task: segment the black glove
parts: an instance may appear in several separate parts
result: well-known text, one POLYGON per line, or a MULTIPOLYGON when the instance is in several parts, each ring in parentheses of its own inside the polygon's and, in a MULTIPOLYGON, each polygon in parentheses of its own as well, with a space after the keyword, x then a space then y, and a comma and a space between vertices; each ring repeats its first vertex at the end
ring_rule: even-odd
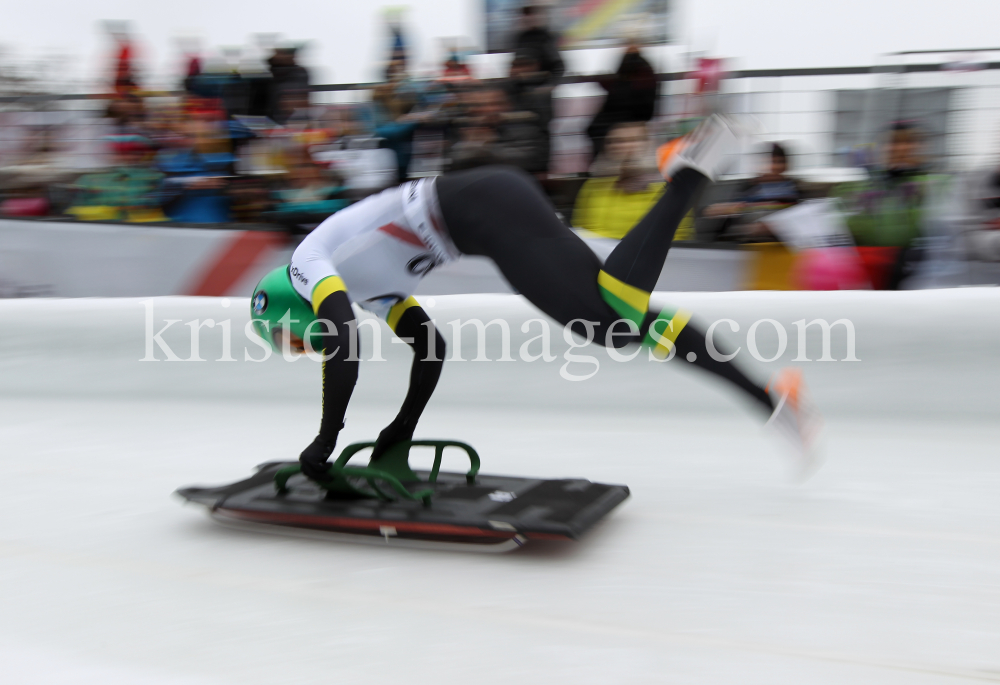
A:
POLYGON ((415 429, 415 424, 398 418, 380 432, 373 450, 371 460, 375 461, 389 449, 394 445, 402 441, 411 440, 415 429))
POLYGON ((301 453, 299 460, 303 474, 314 481, 324 482, 330 479, 327 473, 329 465, 328 460, 336 445, 337 433, 331 437, 319 436, 301 453))

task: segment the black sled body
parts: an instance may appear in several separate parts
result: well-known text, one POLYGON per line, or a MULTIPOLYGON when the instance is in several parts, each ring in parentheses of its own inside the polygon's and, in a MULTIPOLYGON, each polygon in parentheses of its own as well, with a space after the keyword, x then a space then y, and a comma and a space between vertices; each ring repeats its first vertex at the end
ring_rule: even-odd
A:
POLYGON ((627 486, 595 483, 581 479, 548 480, 476 474, 473 481, 469 474, 414 471, 419 480, 402 486, 423 496, 423 500, 398 499, 352 498, 330 492, 296 472, 283 480, 284 488, 277 486, 274 478, 282 472, 296 471, 296 462, 275 462, 262 465, 253 477, 220 487, 185 487, 175 492, 185 500, 205 506, 212 517, 221 523, 309 537, 348 537, 356 541, 405 546, 448 547, 459 545, 485 551, 507 551, 532 540, 577 540, 630 495, 627 486))

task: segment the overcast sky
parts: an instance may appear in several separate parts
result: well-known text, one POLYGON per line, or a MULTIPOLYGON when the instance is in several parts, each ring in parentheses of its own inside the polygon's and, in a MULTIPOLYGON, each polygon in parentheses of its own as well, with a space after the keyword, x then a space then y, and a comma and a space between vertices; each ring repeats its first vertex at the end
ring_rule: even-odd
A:
MULTIPOLYGON (((99 26, 102 19, 129 19, 141 41, 143 70, 163 77, 179 73, 177 35, 198 35, 206 47, 247 44, 251 34, 261 32, 281 33, 285 38, 310 42, 306 62, 314 68, 315 82, 351 82, 372 80, 387 45, 380 3, 363 0, 283 0, 276 2, 245 0, 241 3, 171 0, 162 3, 148 0, 13 0, 5 3, 0 30, 0 45, 20 60, 50 51, 70 56, 69 71, 74 80, 94 79, 108 61, 109 41, 99 26)), ((679 43, 734 59, 741 68, 854 65, 870 64, 889 51, 1000 46, 1000 3, 996 0, 853 0, 769 0, 751 3, 744 0, 677 0, 674 31, 679 43)), ((408 34, 418 62, 438 61, 440 37, 460 36, 477 45, 483 44, 481 21, 483 0, 414 0, 409 3, 408 34)), ((582 70, 610 66, 582 55, 570 62, 582 70)))

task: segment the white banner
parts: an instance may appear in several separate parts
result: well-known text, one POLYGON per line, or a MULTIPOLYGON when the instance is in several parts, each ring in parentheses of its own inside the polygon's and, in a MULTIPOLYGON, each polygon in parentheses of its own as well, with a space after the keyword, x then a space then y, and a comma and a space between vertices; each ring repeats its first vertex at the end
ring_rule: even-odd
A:
MULTIPOLYGON (((288 262, 296 243, 281 232, 23 220, 0 220, 0 298, 33 297, 139 297, 180 295, 249 297, 255 284, 268 271, 288 262)), ((673 247, 655 289, 662 291, 732 291, 743 287, 750 254, 740 250, 673 247)), ((513 292, 491 260, 481 257, 465 257, 430 273, 421 283, 416 294, 508 293, 513 292)), ((603 261, 618 241, 587 237, 583 239, 603 261)))
POLYGON ((270 269, 289 260, 290 250, 284 235, 278 232, 85 223, 0 220, 0 297, 125 297, 171 295, 248 295, 259 278, 270 269))

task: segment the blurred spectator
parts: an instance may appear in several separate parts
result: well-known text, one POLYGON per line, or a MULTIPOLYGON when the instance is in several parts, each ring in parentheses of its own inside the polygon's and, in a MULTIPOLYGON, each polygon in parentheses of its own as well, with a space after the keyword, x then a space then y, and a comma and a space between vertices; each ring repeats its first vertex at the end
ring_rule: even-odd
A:
POLYGON ((468 67, 460 58, 456 50, 452 50, 449 54, 449 56, 445 62, 442 74, 442 78, 450 81, 457 80, 461 81, 471 79, 472 75, 468 67))
POLYGON ((512 112, 504 90, 495 87, 483 86, 470 90, 466 95, 466 116, 458 120, 458 142, 453 144, 450 153, 450 170, 458 170, 493 164, 507 164, 519 167, 529 172, 537 170, 544 162, 538 153, 542 148, 542 137, 537 118, 532 112, 512 112))
POLYGON ((78 179, 74 187, 75 193, 72 205, 66 212, 82 220, 144 222, 167 220, 161 210, 163 174, 154 169, 150 163, 153 147, 148 139, 135 135, 120 135, 111 137, 109 142, 113 153, 114 166, 107 170, 84 175, 78 179))
POLYGON ((245 111, 234 113, 255 117, 268 117, 271 112, 271 86, 273 78, 269 59, 263 56, 274 53, 267 34, 257 34, 255 46, 249 47, 244 51, 242 61, 240 65, 240 73, 245 91, 245 111))
POLYGON ((245 223, 266 222, 265 214, 272 206, 271 194, 268 182, 265 178, 257 176, 242 176, 231 179, 228 190, 230 200, 230 221, 245 223))
POLYGON ((329 216, 347 205, 348 201, 341 196, 345 189, 342 183, 332 177, 327 170, 312 160, 304 150, 290 164, 284 188, 275 191, 275 210, 266 215, 267 220, 292 228, 303 226, 311 228, 320 223, 329 216))
POLYGON ((203 116, 186 121, 179 125, 176 138, 172 139, 169 146, 162 149, 156 157, 156 167, 168 176, 164 183, 166 198, 166 210, 172 220, 187 223, 208 223, 225 222, 229 220, 229 199, 226 193, 226 177, 234 159, 228 149, 228 141, 221 121, 211 119, 203 116))
POLYGON ((544 76, 544 82, 554 86, 565 71, 565 67, 558 49, 558 36, 549 31, 544 7, 529 4, 522 7, 522 30, 515 39, 514 50, 515 54, 534 54, 538 62, 539 70, 544 76))
POLYGON ((210 101, 213 108, 217 109, 226 116, 234 114, 245 114, 249 111, 250 84, 243 78, 234 65, 217 59, 207 60, 203 67, 199 64, 197 73, 185 79, 185 90, 191 97, 210 101))
POLYGON ((507 95, 512 111, 530 114, 533 118, 532 124, 538 131, 532 134, 538 139, 534 157, 528 164, 526 170, 544 175, 548 170, 551 151, 550 126, 553 116, 552 89, 547 72, 543 71, 537 54, 532 51, 523 51, 516 54, 511 65, 507 89, 507 95))
POLYGON ((128 94, 111 101, 106 111, 106 116, 111 122, 115 135, 122 136, 138 136, 147 137, 145 105, 143 99, 133 94, 128 94))
POLYGON ((310 103, 309 92, 305 90, 291 90, 284 93, 283 110, 288 112, 285 122, 286 129, 300 137, 304 136, 311 139, 322 138, 313 119, 313 113, 310 103))
POLYGON ((348 196, 353 199, 359 199, 394 185, 397 177, 396 155, 389 149, 377 147, 381 139, 360 136, 352 138, 343 138, 334 146, 329 146, 313 155, 316 160, 328 164, 343 178, 348 196))
POLYGON ((925 254, 918 240, 924 233, 929 218, 928 208, 936 204, 944 188, 943 179, 928 172, 922 153, 921 132, 911 122, 901 122, 893 125, 883 150, 884 167, 871 170, 868 181, 844 185, 838 192, 846 208, 848 225, 876 288, 898 289, 906 278, 912 275, 925 254))
POLYGON ((50 205, 47 190, 47 184, 39 181, 37 177, 23 176, 7 180, 0 181, 0 189, 3 193, 4 198, 0 203, 0 216, 7 217, 26 217, 45 216, 49 213, 50 205))
POLYGON ((325 166, 333 175, 341 180, 351 198, 357 199, 392 186, 397 178, 397 162, 395 153, 390 149, 380 146, 384 140, 372 136, 370 128, 365 126, 363 114, 370 115, 370 107, 363 111, 347 106, 336 106, 326 110, 324 123, 329 133, 329 139, 323 143, 309 146, 309 153, 312 159, 325 166))
POLYGON ((1000 262, 1000 165, 995 165, 969 173, 959 188, 962 241, 965 253, 970 260, 1000 262))
POLYGON ((176 139, 180 136, 178 130, 184 120, 184 114, 180 103, 175 101, 169 101, 150 106, 146 111, 143 123, 143 130, 151 141, 154 148, 158 149, 175 144, 176 139))
POLYGON ((389 58, 387 62, 385 77, 387 81, 392 81, 392 70, 397 69, 406 72, 408 65, 408 53, 403 33, 403 8, 385 8, 386 23, 390 32, 390 43, 389 58))
POLYGON ((609 130, 617 124, 629 122, 648 122, 654 116, 658 87, 655 71, 643 56, 634 37, 627 46, 617 71, 613 76, 601 78, 597 83, 608 92, 601 108, 594 117, 586 132, 592 143, 592 158, 596 158, 602 150, 605 138, 609 130))
POLYGON ((185 75, 182 83, 185 91, 193 94, 196 79, 202 72, 202 62, 198 42, 195 38, 183 37, 178 40, 178 44, 183 54, 184 68, 185 75))
POLYGON ((114 43, 113 85, 114 92, 120 95, 132 94, 139 89, 136 66, 136 54, 135 46, 130 34, 127 22, 112 21, 114 22, 106 22, 106 28, 114 43))
POLYGON ((398 181, 406 180, 413 151, 413 139, 416 128, 422 120, 421 116, 412 112, 418 100, 417 89, 409 79, 403 61, 395 60, 387 67, 388 81, 374 88, 370 112, 372 128, 376 136, 385 139, 387 147, 396 154, 398 181))
POLYGON ((279 202, 278 211, 299 212, 314 212, 326 216, 344 207, 345 201, 333 198, 344 190, 342 184, 334 182, 324 168, 307 157, 291 165, 285 189, 276 191, 276 195, 279 202))
POLYGON ((7 216, 46 216, 52 207, 50 187, 67 182, 74 176, 72 169, 67 168, 59 151, 56 127, 43 126, 27 128, 23 144, 22 156, 15 163, 0 167, 0 188, 3 198, 0 204, 0 214, 7 216))
POLYGON ((304 94, 308 98, 310 79, 308 70, 304 67, 297 63, 297 48, 290 47, 276 48, 274 53, 268 61, 271 75, 268 117, 280 124, 284 124, 292 114, 295 106, 299 104, 304 94))
MULTIPOLYGON (((584 183, 577 197, 573 213, 573 225, 609 238, 620 239, 627 234, 659 198, 664 188, 664 182, 657 169, 651 143, 643 123, 629 123, 616 125, 608 135, 604 150, 591 169, 591 177, 584 183)), ((682 241, 692 237, 693 220, 690 214, 682 221, 675 238, 682 241)))
POLYGON ((772 238, 770 231, 762 221, 769 213, 794 205, 802 199, 802 191, 797 181, 788 176, 788 155, 784 145, 771 143, 765 169, 762 174, 742 185, 732 201, 717 203, 707 206, 703 211, 703 217, 722 220, 712 233, 715 238, 720 237, 757 240, 772 238))

